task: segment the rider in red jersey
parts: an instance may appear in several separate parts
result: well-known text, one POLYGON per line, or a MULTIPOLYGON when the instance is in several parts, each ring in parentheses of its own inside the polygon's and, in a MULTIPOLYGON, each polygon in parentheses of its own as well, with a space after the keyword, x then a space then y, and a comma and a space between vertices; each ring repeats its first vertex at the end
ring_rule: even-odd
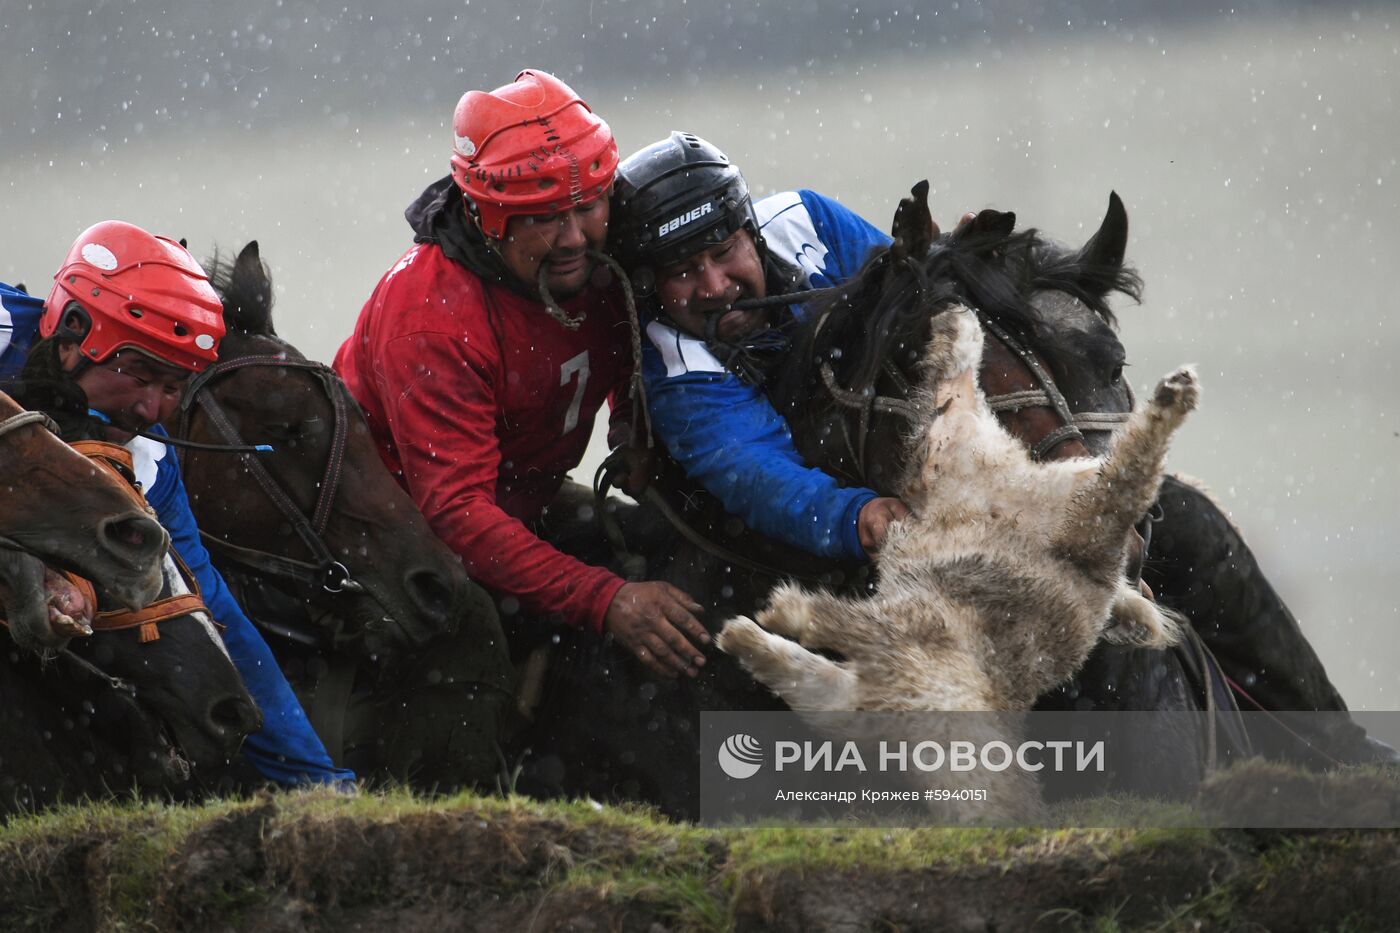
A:
POLYGON ((464 94, 455 113, 452 174, 428 187, 406 211, 416 242, 384 275, 360 314, 354 333, 340 348, 334 364, 363 408, 383 456, 440 537, 460 555, 472 576, 501 596, 501 608, 539 615, 559 614, 571 624, 610 634, 659 674, 696 674, 704 659, 699 647, 709 639, 693 613, 700 608, 686 593, 661 582, 628 583, 608 570, 569 556, 548 542, 548 505, 560 502, 567 472, 581 462, 597 411, 606 398, 614 405, 614 439, 619 439, 630 371, 629 326, 621 288, 591 254, 605 244, 617 148, 608 126, 565 83, 543 72, 523 71, 511 85, 464 94))

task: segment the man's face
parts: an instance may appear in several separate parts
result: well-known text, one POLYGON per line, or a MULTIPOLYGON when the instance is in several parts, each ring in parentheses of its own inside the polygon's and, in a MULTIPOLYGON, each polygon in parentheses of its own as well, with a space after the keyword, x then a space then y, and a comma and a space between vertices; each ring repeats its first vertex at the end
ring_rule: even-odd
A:
POLYGON ((494 243, 508 270, 525 284, 534 288, 541 264, 546 264, 548 288, 555 299, 564 299, 581 291, 590 279, 595 263, 586 253, 587 249, 601 250, 606 240, 610 206, 608 197, 604 195, 589 202, 558 213, 539 215, 516 215, 507 221, 504 238, 494 243))
MULTIPOLYGON (((127 349, 118 352, 106 361, 86 367, 76 380, 87 396, 90 406, 108 416, 112 423, 107 428, 107 440, 124 444, 132 438, 135 429, 145 429, 170 417, 178 404, 182 390, 190 375, 190 371, 163 363, 135 350, 127 349)), ((64 343, 59 355, 66 370, 72 368, 80 354, 77 343, 64 343)))
MULTIPOLYGON (((681 261, 658 270, 655 290, 665 314, 684 332, 702 339, 705 335, 707 312, 722 311, 740 299, 765 297, 766 289, 762 266, 754 240, 746 227, 719 243, 700 251, 681 261)), ((762 310, 724 312, 717 322, 717 336, 724 342, 733 343, 762 327, 768 318, 762 310)))

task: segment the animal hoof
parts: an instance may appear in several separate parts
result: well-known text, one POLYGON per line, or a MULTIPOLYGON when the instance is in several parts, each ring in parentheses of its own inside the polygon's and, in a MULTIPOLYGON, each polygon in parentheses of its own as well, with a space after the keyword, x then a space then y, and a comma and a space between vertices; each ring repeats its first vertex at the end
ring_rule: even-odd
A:
POLYGON ((1190 366, 1184 366, 1160 380, 1154 393, 1154 401, 1158 406, 1182 412, 1194 410, 1199 400, 1200 386, 1195 370, 1190 366))
POLYGON ((982 354, 983 334, 975 315, 964 306, 956 306, 933 317, 930 345, 925 364, 940 373, 940 379, 947 379, 980 366, 982 354))
POLYGON ((754 621, 745 616, 740 616, 726 622, 717 637, 716 644, 721 650, 731 655, 744 656, 748 648, 761 638, 761 629, 754 621))

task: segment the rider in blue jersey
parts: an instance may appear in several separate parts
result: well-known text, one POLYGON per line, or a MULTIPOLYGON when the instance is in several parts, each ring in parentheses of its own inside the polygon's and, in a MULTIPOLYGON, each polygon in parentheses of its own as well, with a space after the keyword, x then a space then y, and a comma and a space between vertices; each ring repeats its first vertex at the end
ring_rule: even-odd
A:
POLYGON ((880 545, 889 524, 909 513, 902 502, 860 487, 843 487, 833 477, 802 462, 788 428, 764 392, 765 364, 782 353, 791 323, 805 314, 802 304, 771 310, 733 311, 735 300, 834 286, 855 275, 872 252, 890 245, 891 239, 839 203, 808 190, 783 192, 753 204, 742 175, 716 147, 688 133, 677 132, 635 153, 618 167, 613 215, 613 249, 644 294, 652 295, 643 343, 643 373, 654 431, 690 477, 718 498, 727 510, 768 536, 823 557, 862 560, 880 545))
MULTIPOLYGON (((178 553, 197 578, 203 600, 214 619, 224 626, 225 648, 263 714, 263 727, 246 738, 243 752, 262 775, 282 785, 353 782, 354 773, 334 766, 262 637, 234 599, 202 544, 172 448, 147 435, 166 436, 159 423, 173 413, 187 378, 216 361, 218 343, 224 333, 221 304, 199 265, 179 243, 113 220, 92 227, 77 239, 57 277, 38 324, 42 339, 34 343, 23 371, 24 379, 57 379, 82 391, 93 415, 106 423, 107 439, 131 449, 137 480, 178 553)), ((13 337, 27 343, 33 332, 13 337)))
POLYGON ((22 288, 0 283, 0 380, 10 379, 18 374, 24 362, 44 308, 43 300, 27 294, 22 288))
MULTIPOLYGON (((610 247, 651 305, 643 347, 643 370, 655 432, 688 474, 752 526, 773 537, 825 556, 857 557, 878 544, 888 523, 908 512, 898 499, 879 499, 869 490, 846 487, 800 461, 787 427, 762 390, 767 370, 779 364, 788 346, 784 325, 804 313, 800 304, 777 315, 732 309, 737 300, 838 285, 853 276, 873 251, 891 240, 836 202, 807 190, 772 195, 752 207, 744 179, 717 148, 691 134, 674 133, 627 158, 617 169, 610 247)), ((1260 572, 1227 519, 1214 505, 1174 506, 1181 526, 1199 529, 1191 562, 1216 554, 1228 555, 1199 568, 1207 583, 1199 602, 1220 599, 1224 610, 1208 614, 1202 636, 1243 682, 1262 682, 1267 669, 1269 709, 1345 711, 1345 705, 1297 625, 1260 572)), ((1310 720, 1302 747, 1314 747, 1335 761, 1400 765, 1400 752, 1370 737, 1346 716, 1310 720)))

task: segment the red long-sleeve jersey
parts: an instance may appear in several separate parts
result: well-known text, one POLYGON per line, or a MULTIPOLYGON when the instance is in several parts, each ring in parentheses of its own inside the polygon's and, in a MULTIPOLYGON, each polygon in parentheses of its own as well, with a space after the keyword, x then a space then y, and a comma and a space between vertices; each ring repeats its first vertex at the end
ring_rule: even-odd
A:
POLYGON ((526 526, 557 493, 568 470, 578 465, 588 443, 597 410, 609 396, 625 397, 630 362, 628 322, 618 285, 592 286, 561 304, 571 317, 587 315, 580 329, 570 332, 549 316, 542 304, 484 279, 450 257, 436 243, 420 243, 408 251, 383 277, 362 310, 353 335, 339 348, 334 365, 363 409, 382 455, 440 538, 460 555, 470 575, 493 589, 514 596, 528 612, 560 612, 571 622, 600 630, 609 604, 624 581, 605 569, 586 565, 542 541, 526 526))

